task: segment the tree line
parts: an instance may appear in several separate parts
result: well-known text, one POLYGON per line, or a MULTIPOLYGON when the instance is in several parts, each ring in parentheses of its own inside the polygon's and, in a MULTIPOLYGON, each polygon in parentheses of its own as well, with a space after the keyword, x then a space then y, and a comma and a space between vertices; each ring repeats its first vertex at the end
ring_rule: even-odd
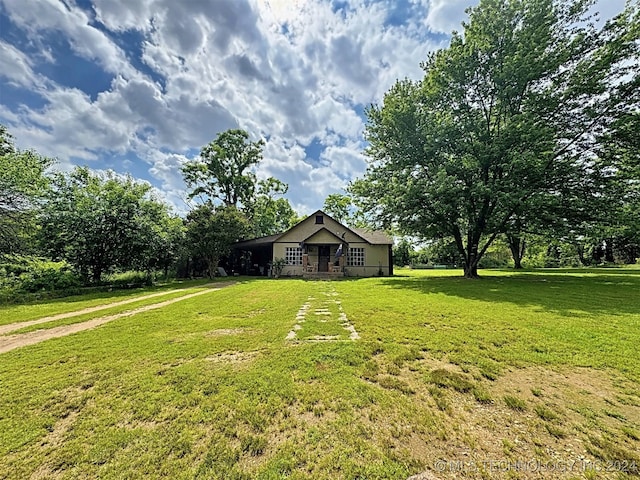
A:
POLYGON ((50 171, 54 161, 31 150, 18 150, 5 126, 0 125, 0 286, 19 283, 20 278, 36 288, 57 287, 56 282, 74 285, 99 284, 108 276, 116 272, 139 271, 148 279, 153 272, 215 275, 220 258, 230 254, 232 244, 240 239, 274 234, 285 230, 298 220, 298 216, 284 196, 288 186, 275 178, 257 180, 253 169, 262 158, 263 141, 252 142, 244 130, 230 130, 222 133, 202 149, 199 157, 183 165, 182 172, 194 203, 185 218, 181 218, 159 197, 150 184, 112 172, 94 172, 85 167, 77 167, 69 172, 50 171), (49 278, 48 282, 33 282, 33 275, 49 278))
MULTIPOLYGON (((401 241, 396 248, 398 263, 411 258, 463 266, 466 278, 478 278, 478 269, 510 252, 516 269, 526 261, 533 266, 554 266, 579 264, 588 265, 617 261, 632 264, 640 254, 640 5, 629 1, 624 11, 599 28, 588 15, 592 0, 481 0, 460 33, 454 32, 449 46, 431 53, 421 65, 425 74, 421 80, 398 80, 385 95, 382 103, 366 109, 367 172, 348 186, 347 195, 331 194, 323 205, 327 213, 350 226, 374 226, 425 244, 420 253, 401 241)), ((130 270, 215 274, 218 264, 238 239, 276 234, 300 220, 285 197, 288 186, 276 178, 258 179, 255 173, 264 145, 241 130, 224 131, 202 149, 199 156, 181 167, 194 206, 182 219, 155 195, 150 185, 112 172, 96 173, 80 166, 69 172, 50 172, 53 161, 34 152, 17 150, 7 129, 0 125, 0 254, 4 257, 0 279, 23 274, 18 258, 53 262, 66 279, 75 274, 82 283, 97 283, 114 272, 130 270)))

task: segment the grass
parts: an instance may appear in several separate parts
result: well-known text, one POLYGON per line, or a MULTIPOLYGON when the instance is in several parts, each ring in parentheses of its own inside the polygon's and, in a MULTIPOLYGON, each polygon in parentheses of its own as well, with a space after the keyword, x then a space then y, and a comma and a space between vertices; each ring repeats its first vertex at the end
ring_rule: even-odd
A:
MULTIPOLYGON (((640 360, 636 352, 640 339, 640 271, 611 269, 526 272, 491 271, 480 281, 465 281, 457 271, 401 271, 398 277, 319 282, 292 279, 253 280, 155 310, 119 319, 96 329, 0 354, 0 470, 6 478, 192 478, 223 479, 332 478, 401 479, 434 468, 434 458, 465 462, 489 460, 578 459, 633 465, 640 447, 640 360), (311 304, 294 341, 286 339, 303 304, 311 304), (344 313, 361 338, 352 341, 340 313, 344 313)), ((1 308, 0 323, 32 319, 126 298, 119 294, 1 308)), ((455 472, 436 472, 439 478, 455 478, 455 472)), ((628 469, 615 478, 634 478, 628 469)), ((469 472, 467 478, 481 478, 483 472, 469 472)), ((548 471, 545 478, 557 478, 557 472, 548 471)))
POLYGON ((504 395, 503 399, 506 405, 511 409, 517 411, 524 411, 527 409, 526 402, 520 398, 509 395, 504 395))
POLYGON ((535 412, 542 420, 549 421, 557 420, 560 417, 553 410, 543 405, 539 405, 535 407, 535 412))
MULTIPOLYGON (((96 311, 79 315, 27 326, 13 331, 10 334, 15 334, 26 333, 38 330, 49 329, 60 326, 84 322, 91 319, 131 311, 141 307, 147 306, 179 298, 189 294, 215 288, 202 285, 195 286, 163 291, 162 295, 149 298, 142 298, 147 294, 140 294, 132 297, 118 298, 114 300, 117 302, 124 300, 132 300, 132 302, 121 305, 106 308, 96 311), (135 299, 139 297, 143 297, 138 300, 135 299)), ((109 303, 105 304, 100 303, 92 306, 102 306, 107 307, 109 303)))
POLYGON ((146 287, 129 290, 104 291, 81 295, 52 299, 48 299, 33 303, 16 305, 8 304, 0 304, 0 325, 4 325, 19 322, 27 321, 49 316, 70 312, 100 305, 124 300, 153 293, 157 293, 168 290, 192 288, 213 282, 209 280, 189 280, 187 281, 178 281, 151 287, 146 287))

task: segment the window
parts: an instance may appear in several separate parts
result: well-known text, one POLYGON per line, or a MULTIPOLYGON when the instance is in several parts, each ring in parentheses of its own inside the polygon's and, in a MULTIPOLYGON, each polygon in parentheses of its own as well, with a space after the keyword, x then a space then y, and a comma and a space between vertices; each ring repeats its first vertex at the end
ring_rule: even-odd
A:
POLYGON ((365 266, 365 248, 361 247, 357 247, 353 248, 349 248, 348 252, 347 265, 350 266, 365 266))
POLYGON ((316 215, 316 224, 322 224, 324 223, 323 219, 323 215, 316 215))
POLYGON ((285 260, 287 265, 302 265, 302 248, 298 247, 285 247, 285 260))

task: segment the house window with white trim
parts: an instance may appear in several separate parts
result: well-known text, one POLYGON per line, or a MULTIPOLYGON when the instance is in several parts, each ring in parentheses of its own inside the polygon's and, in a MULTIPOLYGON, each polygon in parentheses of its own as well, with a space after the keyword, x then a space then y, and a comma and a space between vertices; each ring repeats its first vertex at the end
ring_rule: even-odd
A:
POLYGON ((298 247, 285 247, 285 260, 287 265, 302 265, 302 248, 298 247))
POLYGON ((352 247, 354 248, 349 248, 348 252, 347 265, 350 266, 365 266, 365 248, 361 247, 352 247))

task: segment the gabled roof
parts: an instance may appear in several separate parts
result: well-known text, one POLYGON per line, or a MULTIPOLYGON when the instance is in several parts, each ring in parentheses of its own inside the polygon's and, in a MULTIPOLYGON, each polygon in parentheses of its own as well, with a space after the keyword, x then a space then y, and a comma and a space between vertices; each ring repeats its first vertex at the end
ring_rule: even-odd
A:
POLYGON ((311 238, 315 236, 319 233, 325 231, 327 232, 341 243, 346 243, 345 240, 335 233, 331 231, 327 228, 326 227, 322 227, 314 232, 302 241, 303 243, 307 243, 307 241, 311 238))
MULTIPOLYGON (((346 226, 321 210, 318 210, 313 213, 284 232, 274 235, 241 241, 234 244, 235 248, 266 246, 278 241, 282 237, 296 228, 301 223, 311 217, 318 215, 322 215, 327 217, 334 221, 370 245, 382 245, 393 244, 392 238, 382 231, 376 231, 359 228, 350 228, 346 226)), ((341 241, 345 241, 325 227, 322 227, 306 238, 309 238, 321 231, 325 230, 341 241)))
POLYGON ((318 210, 313 213, 309 215, 302 220, 279 235, 277 235, 273 242, 277 241, 281 237, 285 235, 295 229, 298 225, 302 223, 308 219, 314 217, 318 215, 322 215, 329 218, 334 221, 360 238, 365 242, 370 243, 366 238, 359 234, 353 229, 351 229, 332 217, 321 210, 318 210))
POLYGON ((362 237, 369 243, 373 245, 380 244, 393 244, 393 239, 383 231, 376 230, 376 231, 360 228, 352 228, 351 230, 355 233, 362 237))

